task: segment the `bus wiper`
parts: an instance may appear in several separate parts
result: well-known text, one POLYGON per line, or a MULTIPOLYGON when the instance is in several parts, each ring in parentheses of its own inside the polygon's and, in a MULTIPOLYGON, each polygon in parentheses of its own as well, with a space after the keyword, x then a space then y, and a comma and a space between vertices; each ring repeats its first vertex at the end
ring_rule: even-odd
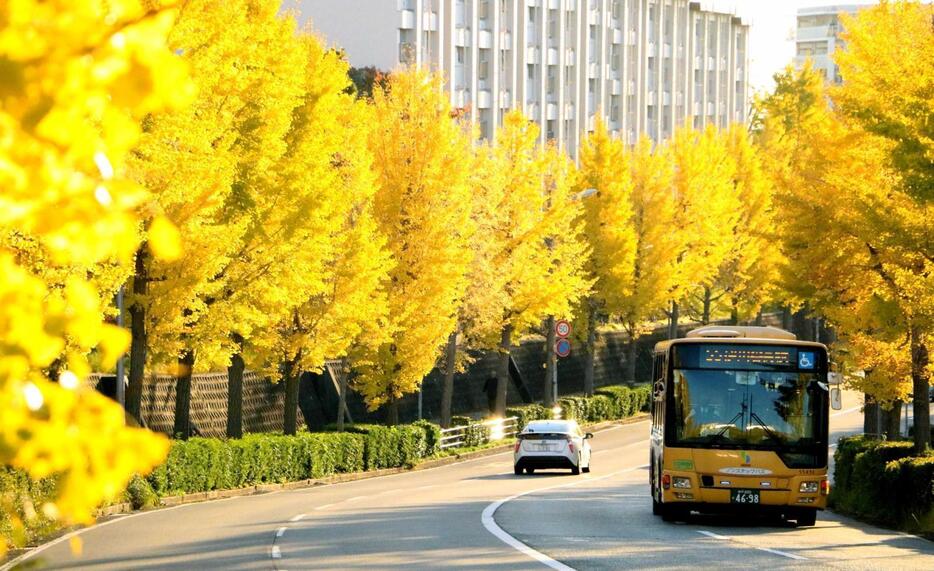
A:
POLYGON ((771 428, 767 425, 762 420, 755 412, 750 412, 750 419, 755 420, 765 431, 768 436, 775 441, 779 443, 783 442, 771 428))
POLYGON ((723 437, 728 429, 735 426, 735 422, 743 417, 745 411, 741 410, 729 421, 723 427, 715 436, 715 438, 723 437))

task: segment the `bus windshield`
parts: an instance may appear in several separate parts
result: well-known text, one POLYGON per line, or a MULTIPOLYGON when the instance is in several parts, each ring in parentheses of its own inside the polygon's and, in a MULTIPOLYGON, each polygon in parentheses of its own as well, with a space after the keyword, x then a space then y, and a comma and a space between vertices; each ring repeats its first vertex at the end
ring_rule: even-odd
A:
POLYGON ((673 384, 675 432, 676 441, 681 444, 726 444, 744 447, 781 447, 815 443, 820 437, 826 391, 814 373, 713 370, 675 370, 673 384))

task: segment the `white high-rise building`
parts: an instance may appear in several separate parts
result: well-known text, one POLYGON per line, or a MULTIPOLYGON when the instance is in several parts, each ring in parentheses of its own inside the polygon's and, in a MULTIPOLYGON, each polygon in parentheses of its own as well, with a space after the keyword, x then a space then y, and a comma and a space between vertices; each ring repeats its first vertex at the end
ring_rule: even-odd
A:
POLYGON ((657 141, 669 138, 676 127, 688 122, 698 127, 711 124, 721 127, 747 120, 748 90, 748 27, 735 15, 702 10, 699 3, 686 0, 341 0, 303 0, 303 11, 329 43, 345 48, 352 65, 391 69, 400 64, 423 64, 444 75, 453 106, 466 108, 484 138, 493 138, 507 110, 518 108, 540 125, 542 141, 553 139, 574 156, 583 136, 593 127, 598 114, 604 118, 613 134, 632 144, 644 132, 657 141))
POLYGON ((841 48, 843 44, 840 35, 842 31, 840 14, 855 14, 859 9, 867 7, 866 5, 834 5, 799 9, 797 14, 796 45, 796 53, 795 64, 800 69, 808 59, 812 61, 814 68, 825 76, 827 80, 834 83, 840 83, 841 79, 838 68, 834 62, 832 55, 835 50, 841 48))

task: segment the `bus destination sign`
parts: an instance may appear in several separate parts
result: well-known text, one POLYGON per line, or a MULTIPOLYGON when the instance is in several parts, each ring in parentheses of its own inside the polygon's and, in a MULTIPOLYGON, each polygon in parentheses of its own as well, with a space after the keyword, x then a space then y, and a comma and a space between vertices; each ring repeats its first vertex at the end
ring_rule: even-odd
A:
POLYGON ((739 368, 752 365, 763 366, 771 368, 795 368, 796 364, 795 349, 786 347, 780 347, 758 346, 754 347, 737 345, 717 345, 702 348, 701 361, 701 368, 739 368))

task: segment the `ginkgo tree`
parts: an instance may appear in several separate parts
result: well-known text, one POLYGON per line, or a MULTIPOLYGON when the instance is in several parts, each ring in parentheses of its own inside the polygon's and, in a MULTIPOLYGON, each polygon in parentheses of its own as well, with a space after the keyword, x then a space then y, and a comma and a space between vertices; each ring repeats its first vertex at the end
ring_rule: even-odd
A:
MULTIPOLYGON (((506 172, 501 201, 497 206, 501 217, 490 238, 500 245, 495 257, 496 268, 502 275, 506 300, 500 320, 500 355, 497 378, 496 413, 501 416, 505 414, 510 353, 515 335, 540 324, 547 316, 569 316, 580 299, 588 294, 592 283, 585 274, 584 268, 589 252, 582 236, 583 229, 580 220, 580 202, 572 200, 576 174, 568 158, 553 148, 537 148, 538 128, 517 110, 507 114, 494 142, 497 166, 506 172)), ((551 397, 546 377, 545 395, 546 401, 551 397)))
POLYGON ((583 200, 584 235, 591 250, 587 271, 594 283, 591 295, 583 300, 580 317, 576 322, 586 324, 584 390, 588 395, 593 393, 594 375, 594 357, 597 326, 623 311, 625 302, 634 294, 635 262, 637 251, 637 238, 633 218, 633 180, 627 165, 628 156, 620 139, 612 139, 604 122, 598 120, 594 132, 586 138, 580 150, 580 178, 577 186, 578 192, 586 193, 592 189, 597 192, 583 200))
MULTIPOLYGON (((165 456, 168 441, 145 431, 125 427, 121 408, 83 384, 89 370, 88 355, 93 349, 101 366, 111 366, 129 342, 126 333, 104 322, 105 304, 127 269, 139 240, 135 208, 145 199, 145 192, 125 176, 125 158, 139 137, 141 119, 187 103, 190 96, 186 67, 165 45, 175 14, 170 1, 154 6, 116 0, 103 6, 96 2, 34 2, 29 0, 0 6, 0 57, 4 61, 0 124, 4 133, 0 146, 0 307, 0 462, 24 470, 31 478, 59 475, 52 502, 35 508, 45 517, 67 523, 91 522, 96 506, 120 493, 133 473, 148 471, 165 456)), ((0 507, 13 518, 14 533, 23 531, 10 497, 1 497, 0 507)), ((148 237, 151 248, 160 253, 168 230, 148 237)))
POLYGON ((435 365, 448 338, 455 327, 459 306, 464 295, 472 259, 469 243, 475 233, 471 217, 471 169, 473 165, 470 133, 454 119, 449 100, 442 91, 439 78, 419 69, 399 69, 373 93, 373 111, 369 141, 377 181, 373 202, 376 225, 385 238, 392 260, 386 283, 387 314, 385 325, 386 341, 376 346, 363 346, 352 359, 356 371, 355 386, 373 410, 388 402, 390 423, 397 420, 396 402, 405 394, 414 392, 435 365))

